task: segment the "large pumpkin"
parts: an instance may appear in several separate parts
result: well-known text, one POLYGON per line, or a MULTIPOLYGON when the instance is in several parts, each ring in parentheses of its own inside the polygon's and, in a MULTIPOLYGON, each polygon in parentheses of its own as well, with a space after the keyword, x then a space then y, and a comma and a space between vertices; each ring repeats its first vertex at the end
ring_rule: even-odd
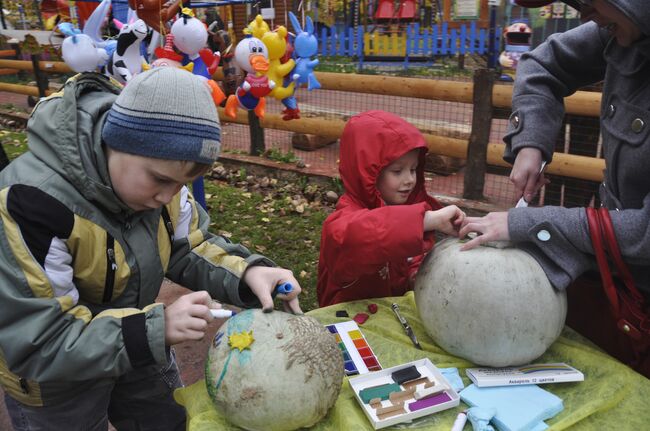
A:
POLYGON ((567 308, 566 293, 552 287, 540 265, 525 251, 512 247, 483 246, 467 251, 460 251, 461 242, 455 238, 443 240, 423 261, 415 280, 415 298, 418 311, 427 332, 438 345, 448 352, 480 365, 497 367, 519 365, 531 362, 543 354, 557 338, 563 329, 567 308))
POLYGON ((332 334, 315 319, 305 316, 296 316, 278 311, 266 313, 256 309, 244 311, 231 318, 219 329, 208 352, 205 377, 208 392, 218 412, 234 424, 248 430, 280 431, 312 426, 325 416, 338 397, 344 374, 344 368, 342 354, 332 334))

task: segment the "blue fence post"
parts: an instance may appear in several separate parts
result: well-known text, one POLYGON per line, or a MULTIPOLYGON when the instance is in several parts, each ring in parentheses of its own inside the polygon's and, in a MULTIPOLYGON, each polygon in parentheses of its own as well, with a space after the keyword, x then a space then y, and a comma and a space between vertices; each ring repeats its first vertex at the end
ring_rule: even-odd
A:
POLYGON ((323 56, 327 56, 327 31, 325 26, 321 30, 321 36, 319 41, 320 47, 320 54, 323 56))
POLYGON ((359 66, 359 70, 363 70, 364 54, 364 40, 363 36, 365 32, 365 27, 360 25, 357 29, 357 35, 356 33, 357 43, 358 60, 359 66))
POLYGON ((412 39, 412 32, 413 30, 411 25, 408 25, 406 29, 405 51, 403 66, 405 70, 408 69, 408 59, 410 51, 410 42, 412 39))
POLYGON ((442 23, 441 32, 441 48, 440 52, 443 56, 448 54, 448 39, 449 39, 447 31, 448 30, 448 26, 447 22, 442 23))
POLYGON ((437 56, 439 52, 438 37, 439 39, 438 33, 439 35, 439 25, 435 24, 437 25, 432 26, 432 32, 430 41, 431 45, 431 53, 432 57, 437 56))
POLYGON ((485 54, 486 50, 486 33, 485 29, 480 29, 479 32, 479 46, 478 53, 482 55, 485 54))
POLYGON ((469 45, 470 49, 469 50, 470 54, 472 54, 476 53, 476 30, 477 30, 475 21, 472 21, 470 27, 470 40, 469 45))
POLYGON ((346 55, 350 57, 354 57, 356 53, 355 54, 354 46, 355 36, 353 27, 349 27, 348 30, 348 40, 347 53, 346 55))
POLYGON ((467 28, 465 24, 462 24, 460 28, 460 45, 459 43, 460 49, 460 54, 465 56, 466 50, 467 32, 467 28))
POLYGON ((450 51, 451 55, 456 55, 457 51, 457 32, 456 28, 451 30, 450 39, 450 51))
POLYGON ((494 69, 496 66, 496 47, 497 49, 496 40, 496 17, 497 7, 490 4, 489 9, 489 29, 488 52, 488 58, 487 65, 489 69, 494 69))

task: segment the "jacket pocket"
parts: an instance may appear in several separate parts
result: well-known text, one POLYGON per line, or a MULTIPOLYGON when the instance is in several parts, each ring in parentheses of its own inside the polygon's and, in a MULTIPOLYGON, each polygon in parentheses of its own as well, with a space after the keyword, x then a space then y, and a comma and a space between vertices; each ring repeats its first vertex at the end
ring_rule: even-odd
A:
POLYGON ((627 144, 633 146, 638 146, 647 140, 650 135, 650 111, 625 101, 616 94, 612 94, 609 99, 604 108, 602 118, 602 124, 607 133, 627 144))

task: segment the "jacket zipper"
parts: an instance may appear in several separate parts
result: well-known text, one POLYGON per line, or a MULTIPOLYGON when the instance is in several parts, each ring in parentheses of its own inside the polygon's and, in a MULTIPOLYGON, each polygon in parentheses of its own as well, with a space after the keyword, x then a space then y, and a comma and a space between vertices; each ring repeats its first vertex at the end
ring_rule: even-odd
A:
POLYGON ((117 266, 115 258, 114 242, 115 242, 114 238, 111 235, 107 234, 107 243, 106 248, 107 260, 107 264, 103 302, 106 303, 110 302, 112 298, 114 287, 115 271, 117 270, 117 266))

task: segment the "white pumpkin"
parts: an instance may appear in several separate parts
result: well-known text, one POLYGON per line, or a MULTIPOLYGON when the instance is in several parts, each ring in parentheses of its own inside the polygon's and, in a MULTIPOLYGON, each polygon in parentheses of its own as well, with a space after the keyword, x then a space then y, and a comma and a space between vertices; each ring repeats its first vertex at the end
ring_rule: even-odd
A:
POLYGON ((219 329, 209 349, 205 376, 208 392, 218 412, 234 424, 248 430, 280 431, 312 426, 324 417, 337 400, 344 374, 344 368, 342 354, 332 334, 321 324, 313 318, 305 316, 296 316, 278 311, 266 313, 256 309, 242 312, 231 318, 219 329))
POLYGON ((457 238, 442 240, 425 259, 419 269, 415 283, 415 297, 417 308, 426 331, 439 346, 448 352, 480 365, 496 367, 513 366, 529 363, 542 355, 561 333, 564 325, 567 309, 566 292, 553 289, 540 265, 525 251, 512 247, 483 246, 467 251, 460 251, 461 243, 457 238))

